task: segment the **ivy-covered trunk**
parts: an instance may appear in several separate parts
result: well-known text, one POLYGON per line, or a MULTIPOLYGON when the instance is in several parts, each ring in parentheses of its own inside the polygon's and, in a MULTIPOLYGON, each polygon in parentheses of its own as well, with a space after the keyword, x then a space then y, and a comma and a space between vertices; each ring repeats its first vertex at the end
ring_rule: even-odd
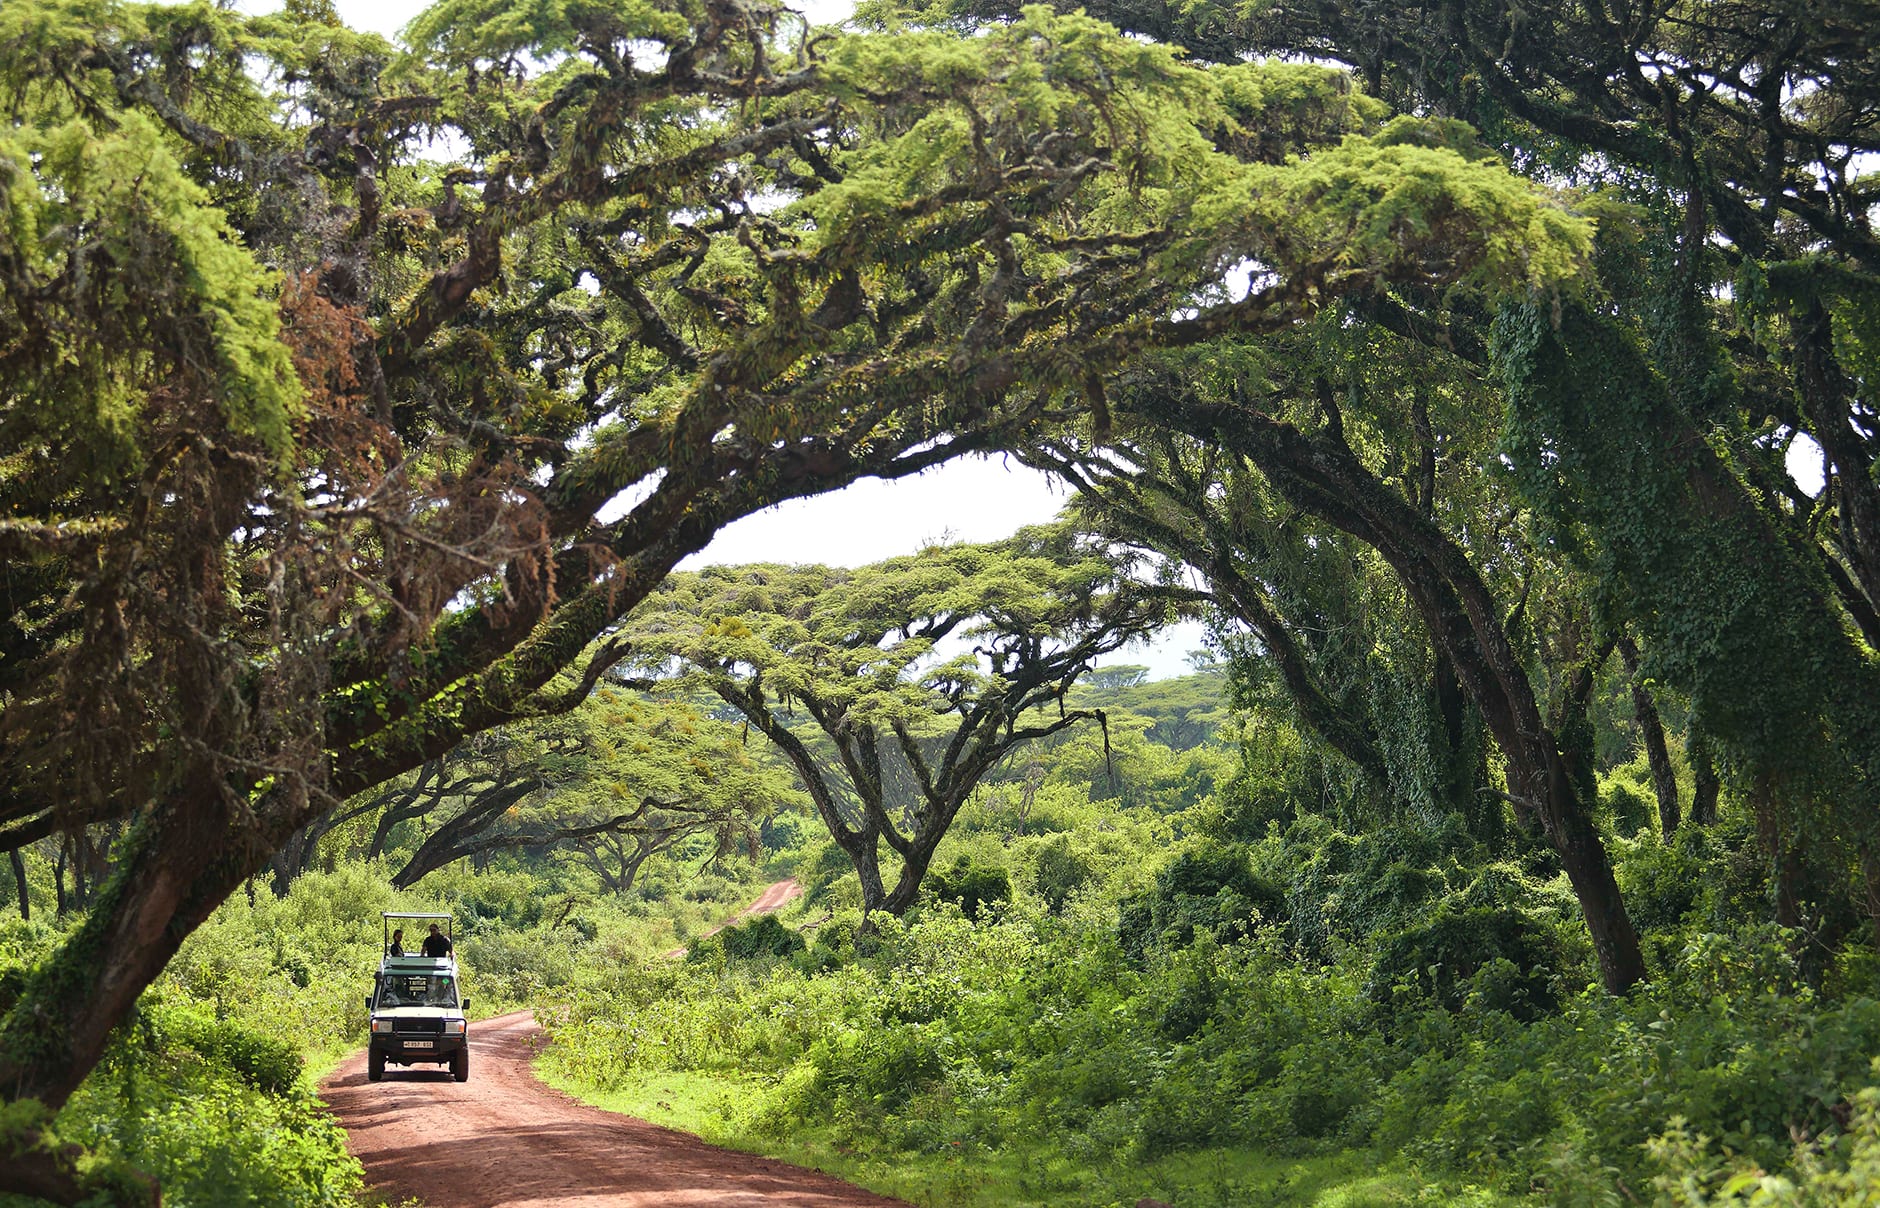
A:
POLYGON ((191 931, 252 873, 259 860, 240 860, 227 842, 229 827, 210 824, 198 804, 187 810, 159 809, 135 828, 117 869, 95 901, 83 926, 32 972, 17 1002, 0 1022, 0 1082, 13 1098, 33 1098, 54 1109, 63 1104, 101 1057, 111 1033, 191 931))
POLYGON ((1425 516, 1376 478, 1346 444, 1335 420, 1314 437, 1256 410, 1165 397, 1157 402, 1156 417, 1201 439, 1216 439, 1257 464, 1286 498, 1376 549, 1398 576, 1442 655, 1449 660, 1506 758, 1508 793, 1519 815, 1540 827, 1563 863, 1593 940, 1603 985, 1612 993, 1624 993, 1644 978, 1642 955, 1602 841, 1552 730, 1545 723, 1535 690, 1508 633, 1496 601, 1462 549, 1425 516))
POLYGON ((1627 670, 1634 707, 1634 716, 1640 730, 1650 769, 1659 812, 1661 836, 1666 843, 1672 842, 1681 821, 1681 814, 1677 783, 1660 716, 1641 668, 1641 656, 1636 644, 1630 637, 1620 640, 1619 648, 1627 670))
MULTIPOLYGON (((1627 601, 1630 622, 1645 640, 1646 669, 1689 691, 1702 736, 1716 741, 1748 783, 1774 880, 1776 917, 1787 926, 1804 922, 1801 857, 1835 871, 1825 893, 1871 911, 1867 895, 1846 872, 1880 837, 1880 665, 1851 633, 1848 614, 1831 581, 1675 401, 1628 329, 1579 305, 1567 305, 1556 314, 1539 306, 1505 310, 1496 325, 1497 354, 1508 392, 1508 447, 1519 487, 1532 506, 1578 540, 1590 569, 1627 601)), ((1701 825, 1716 812, 1709 754, 1693 742, 1698 794, 1692 818, 1701 825)))
POLYGON ((0 1023, 0 1081, 11 1104, 36 1100, 45 1115, 14 1114, 1 1141, 12 1150, 0 1166, 0 1190, 69 1203, 156 1204, 160 1197, 154 1182, 130 1168, 80 1162, 82 1150, 50 1143, 40 1128, 69 1098, 101 1060, 115 1030, 193 930, 241 884, 265 865, 266 855, 285 835, 259 833, 254 819, 233 817, 220 785, 199 779, 183 779, 133 825, 121 847, 121 857, 92 903, 84 924, 32 971, 0 1023))

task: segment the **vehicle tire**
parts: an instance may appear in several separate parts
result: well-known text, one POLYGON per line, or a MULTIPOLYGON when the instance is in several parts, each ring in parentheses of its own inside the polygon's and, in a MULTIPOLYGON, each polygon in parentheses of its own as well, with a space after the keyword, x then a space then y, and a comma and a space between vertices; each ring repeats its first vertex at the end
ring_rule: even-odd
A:
POLYGON ((469 1065, 467 1045, 466 1040, 466 1047, 459 1049, 451 1056, 450 1066, 451 1072, 455 1081, 461 1083, 467 1082, 469 1075, 469 1065))
POLYGON ((381 1051, 369 1048, 367 1077, 369 1082, 378 1082, 382 1080, 385 1068, 385 1056, 381 1051))

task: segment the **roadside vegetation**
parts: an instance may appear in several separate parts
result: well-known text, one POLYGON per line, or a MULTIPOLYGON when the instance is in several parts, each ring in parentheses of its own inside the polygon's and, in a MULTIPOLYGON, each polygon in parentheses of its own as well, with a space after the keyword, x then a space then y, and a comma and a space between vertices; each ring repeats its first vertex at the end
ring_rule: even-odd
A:
MULTIPOLYGON (((1880 1018, 1870 949, 1850 943, 1831 964, 1811 961, 1806 938, 1769 922, 1767 876, 1741 808, 1726 796, 1717 821, 1664 842, 1645 803, 1649 778, 1617 664, 1599 685, 1601 818, 1621 882, 1648 932, 1649 979, 1623 999, 1605 994, 1562 873, 1517 831, 1485 842, 1457 816, 1359 826, 1324 811, 1326 757, 1281 715, 1232 707, 1235 685, 1223 669, 1146 684, 1134 667, 1100 669, 1068 702, 1109 718, 1034 742, 991 771, 948 832, 917 902, 904 916, 865 915, 853 867, 801 802, 752 821, 752 847, 692 834, 650 860, 630 890, 610 889, 581 849, 509 847, 440 868, 407 892, 389 884, 427 828, 401 819, 369 861, 374 819, 334 832, 284 894, 237 895, 191 937, 57 1124, 58 1133, 163 1179, 171 1203, 353 1204, 361 1193, 357 1169, 309 1092, 312 1079, 363 1040, 362 984, 378 953, 378 910, 440 906, 453 910, 478 1016, 530 1005, 552 1034, 542 1073, 581 1097, 742 1148, 815 1165, 923 1206, 1171 1204, 1836 1204, 1872 1192, 1880 1018), (806 892, 782 912, 705 935, 772 880, 791 875, 806 892)), ((14 960, 50 943, 60 923, 7 924, 14 960)))
MULTIPOLYGON (((1627 998, 1606 995, 1559 867, 1517 836, 1485 844, 1454 817, 1352 830, 1319 811, 1317 776, 1276 777, 1275 755, 1300 774, 1313 762, 1283 725, 1224 729, 1184 752, 1153 742, 1126 689, 1109 701, 1124 741, 1108 776, 1095 733, 1035 754, 983 790, 952 831, 920 908, 864 932, 856 895, 819 838, 772 858, 806 877, 809 893, 787 915, 747 923, 694 947, 687 961, 583 968, 541 1013, 557 1040, 543 1066, 558 1083, 601 1102, 734 1144, 815 1162, 922 1204, 1131 1204, 1146 1195, 1176 1204, 1837 1203, 1864 1183, 1874 1138, 1866 1097, 1880 1035, 1871 950, 1851 945, 1830 969, 1808 969, 1806 938, 1771 924, 1756 843, 1737 810, 1665 844, 1638 808, 1646 760, 1609 735, 1619 761, 1601 770, 1602 815, 1620 879, 1650 929, 1650 978, 1627 998)), ((1142 694, 1221 690, 1213 675, 1144 686, 1142 694)))

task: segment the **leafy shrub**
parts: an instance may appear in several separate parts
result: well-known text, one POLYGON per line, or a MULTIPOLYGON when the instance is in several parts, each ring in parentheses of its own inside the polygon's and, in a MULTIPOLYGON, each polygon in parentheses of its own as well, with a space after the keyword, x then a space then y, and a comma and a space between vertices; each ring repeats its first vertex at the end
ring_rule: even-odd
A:
POLYGON ((1403 825, 1387 826, 1358 836, 1341 833, 1322 817, 1304 817, 1289 827, 1277 844, 1262 845, 1260 865, 1284 872, 1288 882, 1286 897, 1292 934, 1307 954, 1329 960, 1338 941, 1361 942, 1396 931, 1425 917, 1429 907, 1466 876, 1459 861, 1475 853, 1475 844, 1460 817, 1451 816, 1435 829, 1403 825))
POLYGON ((936 900, 956 903, 968 920, 978 921, 982 908, 990 905, 1008 903, 1012 896, 1010 876, 1004 867, 973 862, 968 856, 962 855, 946 870, 930 874, 929 886, 936 900))
POLYGON ((172 1009, 159 1013, 156 1025, 177 1043, 201 1055, 205 1060, 231 1072, 253 1088, 274 1095, 287 1095, 298 1083, 305 1065, 295 1044, 230 1019, 219 1023, 191 1011, 172 1009))
POLYGON ((1151 950, 1186 948, 1200 931, 1225 944, 1249 935, 1256 911, 1265 922, 1281 922, 1288 916, 1285 895, 1253 871, 1246 847, 1202 841, 1173 858, 1158 872, 1152 888, 1118 903, 1118 938, 1127 952, 1140 962, 1151 950))
POLYGON ((808 945, 800 934, 781 923, 774 915, 765 914, 736 925, 725 928, 709 939, 694 945, 687 959, 697 959, 700 953, 714 944, 732 959, 745 960, 770 956, 787 956, 804 951, 808 945))
POLYGON ((107 1161, 127 1163, 152 1175, 162 1184, 165 1203, 185 1208, 218 1208, 233 1204, 262 1204, 284 1208, 354 1208, 363 1189, 363 1171, 346 1150, 343 1130, 315 1096, 299 1085, 301 1058, 290 1044, 231 1021, 214 1022, 200 1009, 149 997, 137 1017, 117 1034, 104 1060, 71 1098, 56 1120, 60 1133, 107 1161))
POLYGON ((1615 833, 1628 838, 1649 830, 1655 821, 1657 806, 1655 800, 1630 781, 1615 777, 1605 784, 1600 795, 1600 803, 1615 833))
MULTIPOLYGON (((1774 1175, 1742 1157, 1715 1151, 1710 1138, 1694 1132, 1682 1117, 1672 1119, 1669 1128, 1646 1145, 1659 1171, 1652 1181, 1661 1203, 1679 1208, 1717 1208, 1728 1204, 1749 1208, 1836 1208, 1880 1202, 1880 1089, 1868 1086, 1852 1096, 1849 1123, 1843 1136, 1798 1141, 1792 1153, 1789 1177, 1774 1175)), ((1872 1072, 1880 1077, 1880 1062, 1872 1072)))
POLYGON ((1425 922, 1408 927, 1387 938, 1380 946, 1368 979, 1367 995, 1382 1008, 1402 1007, 1405 997, 1432 1002, 1452 1012, 1469 1007, 1505 1012, 1523 1020, 1532 1020, 1557 1006, 1550 978, 1558 957, 1549 929, 1516 907, 1469 905, 1445 901, 1425 922))
POLYGON ((1068 836, 1058 834, 1037 850, 1034 878, 1035 889, 1053 915, 1061 912, 1071 895, 1091 881, 1096 872, 1090 862, 1073 850, 1068 836))

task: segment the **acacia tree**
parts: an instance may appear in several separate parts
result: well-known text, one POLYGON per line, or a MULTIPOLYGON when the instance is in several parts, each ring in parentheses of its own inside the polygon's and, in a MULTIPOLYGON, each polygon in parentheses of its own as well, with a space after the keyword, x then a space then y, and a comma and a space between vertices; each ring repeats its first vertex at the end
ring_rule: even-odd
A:
MULTIPOLYGON (((0 1023, 0 1088, 54 1109, 94 1066, 110 1032, 188 932, 310 820, 491 728, 571 708, 623 651, 595 640, 731 517, 870 475, 895 477, 1009 439, 1048 405, 1108 413, 1100 374, 1143 349, 1289 325, 1329 295, 1404 276, 1544 281, 1571 268, 1580 228, 1539 193, 1437 148, 1410 148, 1329 71, 1237 65, 1202 71, 1091 20, 1033 14, 984 38, 936 32, 817 39, 765 0, 719 0, 683 9, 445 0, 412 26, 405 50, 343 29, 317 1, 258 18, 218 8, 21 2, 0 8, 0 85, 12 119, 0 141, 0 534, 10 571, 0 589, 0 848, 106 821, 128 824, 115 871, 70 942, 32 974, 0 1023), (1405 185, 1454 220, 1398 240, 1405 185), (1226 267, 1255 257, 1264 271, 1240 298, 1214 289, 1226 267), (1304 88, 1326 120, 1267 137, 1304 88)), ((25 1112, 0 1185, 69 1201, 86 1195, 66 1157, 39 1149, 25 1112)))
MULTIPOLYGON (((1859 2, 1610 5, 1582 0, 1536 7, 1507 0, 1450 0, 1384 7, 1333 0, 1169 6, 1105 0, 1081 8, 1213 62, 1278 51, 1351 65, 1377 94, 1404 108, 1469 121, 1524 169, 1600 189, 1604 231, 1596 287, 1584 306, 1522 308, 1491 333, 1483 315, 1411 289, 1365 303, 1364 318, 1487 369, 1492 352, 1519 488, 1560 549, 1595 579, 1598 610, 1642 640, 1642 673, 1691 699, 1699 817, 1715 811, 1714 752, 1755 808, 1781 901, 1815 900, 1823 917, 1856 902, 1880 929, 1879 706, 1873 706, 1880 640, 1880 409, 1873 351, 1880 341, 1880 241, 1874 233, 1874 154, 1880 147, 1880 81, 1872 51, 1873 11, 1859 2), (1783 457, 1802 433, 1824 454, 1825 488, 1812 497, 1788 476, 1783 457)), ((944 0, 920 18, 957 25, 1009 13, 1005 0, 944 0)), ((1786 919, 1814 929, 1825 924, 1788 909, 1786 919)))
POLYGON ((1103 710, 1066 707, 1065 696, 1096 659, 1167 623, 1172 602, 1168 591, 1139 581, 1140 561, 1060 528, 1025 530, 1005 543, 940 547, 851 571, 818 566, 717 568, 675 576, 633 616, 626 630, 649 671, 664 664, 716 693, 784 752, 830 834, 858 872, 864 910, 900 915, 913 903, 940 841, 984 775, 1015 749, 1085 721, 1105 722, 1103 710), (794 727, 789 714, 799 706, 814 725, 809 735, 794 727), (888 848, 892 880, 882 874, 882 845, 888 848), (970 648, 948 658, 948 645, 970 648))
POLYGON ((1481 385, 1377 327, 1332 315, 1317 330, 1265 344, 1237 344, 1138 368, 1118 386, 1116 407, 1146 434, 1118 453, 1064 441, 1035 455, 1077 483, 1101 515, 1202 571, 1222 611, 1246 620, 1286 684, 1304 723, 1398 801, 1424 801, 1481 819, 1484 770, 1470 751, 1462 717, 1406 728, 1403 716, 1439 717, 1468 699, 1502 755, 1504 790, 1522 820, 1539 828, 1558 854, 1579 899, 1607 988, 1622 992, 1644 976, 1642 956, 1592 815, 1596 803, 1585 751, 1571 740, 1572 720, 1584 714, 1591 675, 1570 676, 1572 659, 1555 658, 1556 684, 1536 683, 1528 664, 1536 652, 1518 627, 1535 561, 1496 513, 1511 514, 1468 465, 1494 432, 1479 422, 1481 385), (1356 674, 1329 649, 1353 623, 1324 623, 1327 608, 1357 614, 1339 595, 1369 597, 1356 674), (1424 710, 1380 709, 1378 686, 1407 676, 1431 685, 1424 710), (1362 565, 1367 549, 1388 569, 1383 583, 1338 568, 1362 565), (1372 654, 1398 646, 1395 670, 1372 654), (1441 769, 1418 784, 1406 770, 1441 769), (1392 607, 1400 597, 1416 623, 1392 607))
POLYGON ((803 805, 784 767, 755 757, 735 725, 705 715, 690 701, 641 695, 607 683, 570 715, 491 730, 475 736, 413 774, 411 793, 391 789, 356 808, 381 811, 372 826, 371 855, 383 851, 390 833, 401 827, 423 831, 391 877, 394 887, 409 888, 430 873, 459 860, 519 849, 578 851, 612 891, 626 892, 648 859, 696 835, 712 835, 718 855, 754 848, 757 822, 779 810, 803 805))

